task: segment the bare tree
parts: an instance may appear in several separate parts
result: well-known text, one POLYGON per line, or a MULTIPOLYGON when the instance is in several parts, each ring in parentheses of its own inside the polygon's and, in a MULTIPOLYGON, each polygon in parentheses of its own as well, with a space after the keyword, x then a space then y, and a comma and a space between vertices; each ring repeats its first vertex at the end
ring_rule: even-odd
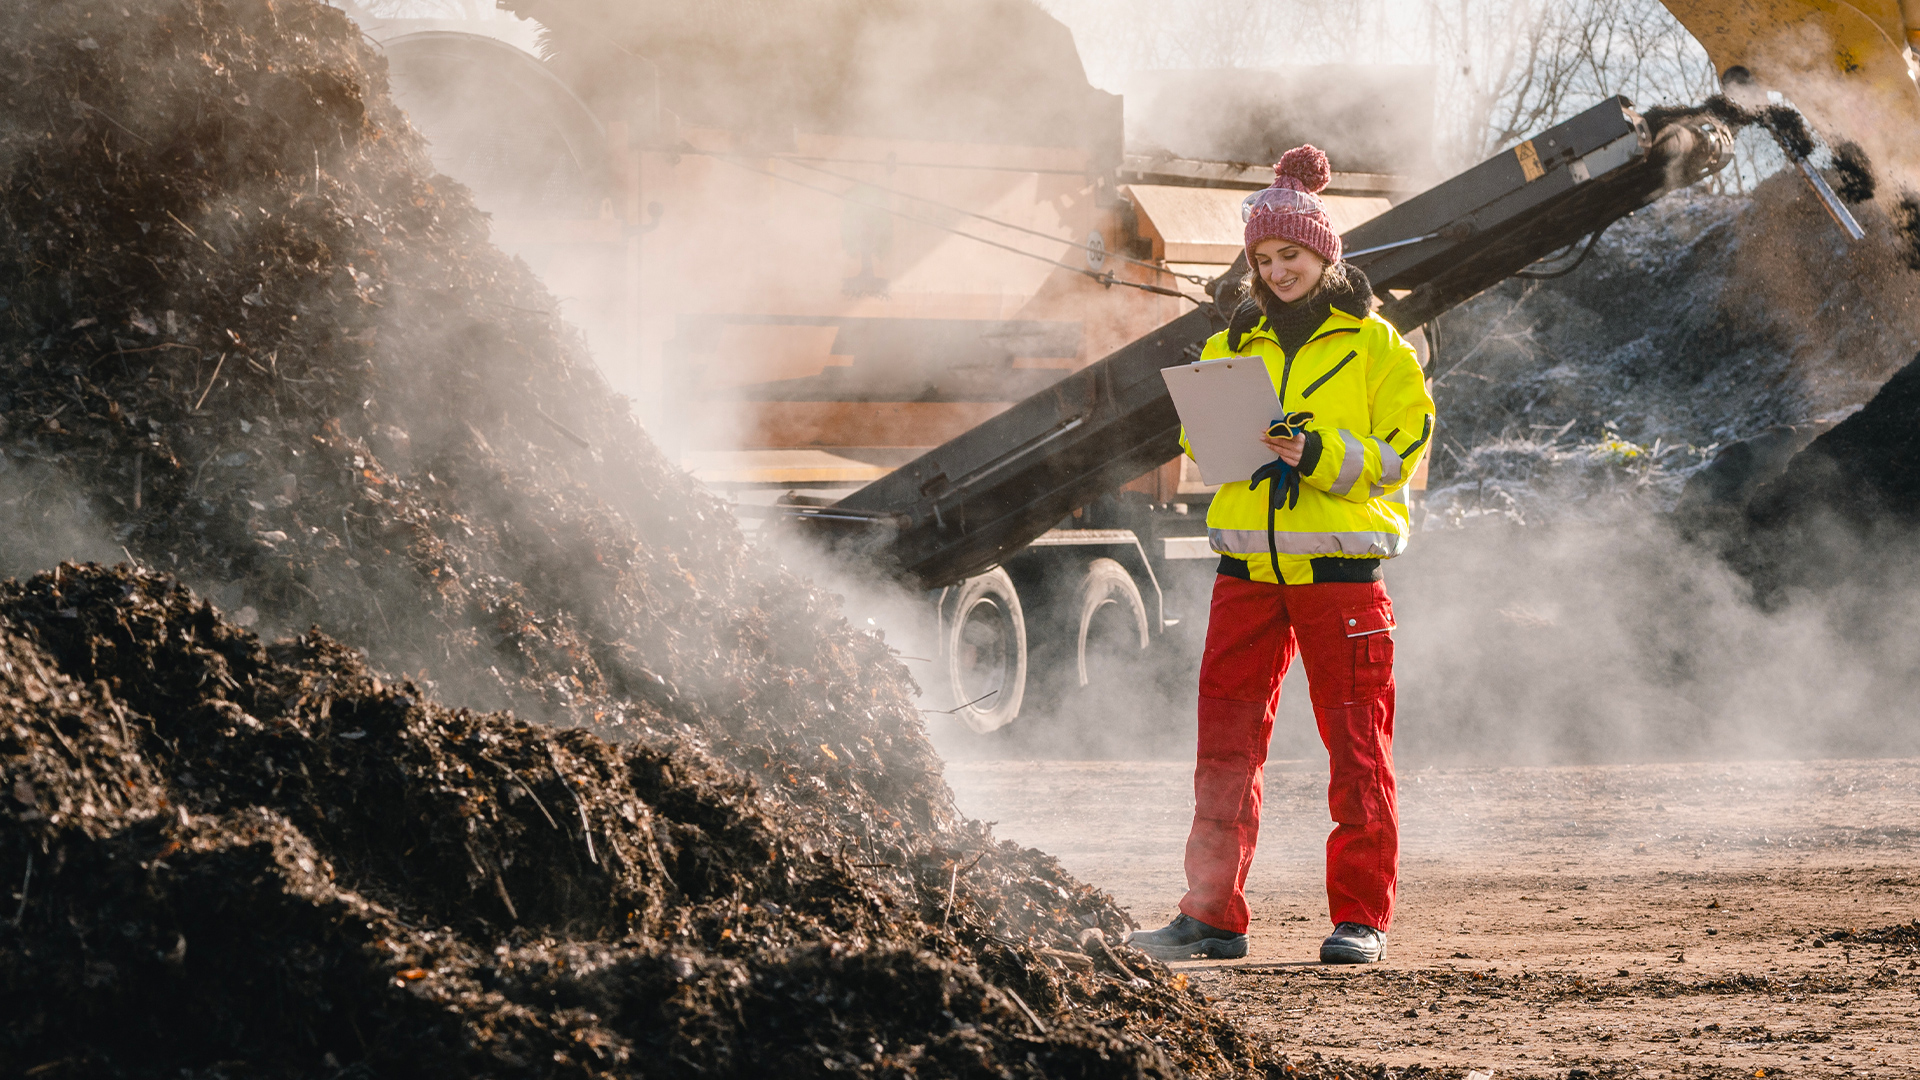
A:
POLYGON ((1190 68, 1270 68, 1292 63, 1383 63, 1431 65, 1437 74, 1436 151, 1447 166, 1463 167, 1617 93, 1641 105, 1697 103, 1716 90, 1716 78, 1703 49, 1657 0, 1092 0, 1041 0, 1043 6, 1073 26, 1089 72, 1111 85, 1130 71, 1190 68))
POLYGON ((1643 105, 1696 103, 1715 91, 1714 73, 1704 51, 1657 0, 1440 0, 1426 8, 1426 29, 1442 74, 1442 100, 1451 111, 1450 142, 1462 164, 1485 156, 1617 93, 1643 105))

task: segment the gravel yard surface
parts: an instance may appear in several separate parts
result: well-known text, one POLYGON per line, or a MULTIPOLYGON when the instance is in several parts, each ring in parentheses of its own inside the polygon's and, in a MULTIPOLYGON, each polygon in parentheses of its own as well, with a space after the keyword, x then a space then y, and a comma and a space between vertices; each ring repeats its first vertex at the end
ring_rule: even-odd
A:
MULTIPOLYGON (((1208 995, 1302 1061, 1312 1056, 1512 1077, 1645 1076, 1909 1076, 1920 1063, 1919 846, 1920 760, 1722 762, 1582 767, 1418 768, 1401 772, 1403 848, 1400 905, 1384 962, 1363 968, 1324 967, 1313 961, 1326 930, 1320 843, 1327 827, 1324 765, 1312 759, 1274 762, 1267 775, 1261 851, 1249 881, 1252 951, 1246 960, 1175 965, 1208 995)), ((1189 763, 1171 761, 1033 762, 1000 760, 950 766, 949 776, 964 811, 997 822, 998 835, 1053 851, 1076 876, 1112 892, 1143 926, 1165 921, 1183 889, 1180 860, 1191 807, 1189 763)))

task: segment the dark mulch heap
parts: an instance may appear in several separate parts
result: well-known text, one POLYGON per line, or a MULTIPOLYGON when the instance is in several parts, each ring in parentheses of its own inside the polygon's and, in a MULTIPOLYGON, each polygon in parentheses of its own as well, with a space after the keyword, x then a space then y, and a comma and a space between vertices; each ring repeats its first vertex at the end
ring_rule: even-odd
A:
POLYGON ((17 874, 18 920, 0 932, 1 1063, 41 1075, 332 1075, 346 1067, 427 1075, 812 1075, 844 1069, 882 1076, 1177 1076, 1173 1059, 1204 1076, 1285 1069, 1138 954, 1106 950, 1090 928, 1118 933, 1124 916, 1044 856, 958 829, 944 839, 827 848, 737 773, 684 741, 650 737, 622 746, 586 733, 438 706, 412 684, 386 684, 351 651, 318 631, 266 645, 163 576, 70 565, 0 590, 0 693, 9 721, 0 738, 0 865, 17 874))
POLYGON ((1733 563, 1755 581, 1764 598, 1798 587, 1819 587, 1842 581, 1886 581, 1900 578, 1915 553, 1914 525, 1920 522, 1920 355, 1890 378, 1864 407, 1814 439, 1787 463, 1784 473, 1759 488, 1722 541, 1733 563))
POLYGON ((1748 524, 1761 531, 1792 527, 1817 509, 1836 516, 1856 528, 1863 528, 1891 515, 1907 526, 1920 519, 1920 403, 1920 355, 1891 377, 1864 407, 1813 440, 1788 465, 1783 475, 1758 491, 1747 507, 1748 524))
POLYGON ((1450 452, 1435 452, 1435 485, 1462 473, 1468 451, 1504 437, 1549 440, 1564 425, 1570 442, 1596 440, 1611 431, 1643 447, 1722 446, 1779 425, 1800 423, 1865 401, 1914 353, 1920 316, 1920 279, 1907 264, 1908 247, 1878 203, 1854 205, 1867 239, 1849 243, 1794 169, 1768 176, 1747 196, 1721 196, 1694 189, 1668 196, 1609 227, 1586 262, 1565 278, 1542 281, 1510 279, 1442 317, 1435 392, 1450 452))
POLYGON ((0 9, 0 570, 30 578, 0 590, 0 921, 0 1076, 614 1075, 1235 1076, 1293 1072, 1155 964, 1104 945, 1127 929, 1126 915, 1042 854, 1001 845, 955 811, 901 666, 882 640, 849 626, 834 600, 749 550, 723 508, 657 453, 527 270, 497 253, 464 190, 431 172, 419 141, 386 96, 383 62, 339 11, 305 0, 167 0, 124 6, 52 0, 0 9), (145 569, 60 565, 71 556, 137 560, 145 569))
POLYGON ((298 631, 316 622, 369 649, 387 668, 457 681, 463 699, 571 719, 593 719, 581 699, 610 696, 668 703, 720 689, 735 657, 675 646, 677 638, 740 638, 740 603, 759 591, 806 593, 777 574, 751 574, 730 516, 651 446, 534 277, 488 244, 486 221, 457 183, 433 175, 422 145, 385 93, 384 63, 340 12, 316 4, 255 1, 225 5, 184 2, 90 9, 80 2, 9 6, 0 17, 0 251, 0 420, 4 425, 7 528, 0 569, 31 573, 79 550, 119 558, 122 545, 149 564, 181 574, 234 613, 254 609, 264 629, 298 631))
POLYGON ((1910 951, 1920 944, 1920 918, 1907 923, 1867 929, 1854 928, 1829 930, 1820 935, 1820 939, 1834 943, 1848 943, 1905 946, 1910 951))

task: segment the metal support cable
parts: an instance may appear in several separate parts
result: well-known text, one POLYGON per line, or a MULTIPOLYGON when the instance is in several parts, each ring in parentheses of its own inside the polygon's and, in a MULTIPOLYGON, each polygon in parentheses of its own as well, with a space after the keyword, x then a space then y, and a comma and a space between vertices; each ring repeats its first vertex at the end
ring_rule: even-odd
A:
MULTIPOLYGON (((1610 221, 1607 226, 1603 226, 1588 237, 1585 246, 1572 262, 1551 270, 1534 271, 1525 269, 1515 272, 1512 277, 1529 280, 1550 280, 1566 276, 1578 269, 1592 252, 1601 236, 1611 225, 1610 221)), ((1564 256, 1572 248, 1571 244, 1567 248, 1540 261, 1564 256)))
MULTIPOLYGON (((1176 289, 1118 279, 1111 271, 1102 273, 953 228, 935 221, 888 207, 874 207, 900 218, 998 249, 1050 264, 1087 277, 1105 286, 1119 286, 1184 299, 1197 304, 1205 302, 1176 289)), ((846 201, 853 201, 849 195, 801 180, 747 164, 737 156, 710 152, 692 151, 732 164, 747 171, 792 184, 846 201)), ((1048 237, 1055 242, 1072 243, 1048 237)))
POLYGON ((1042 231, 999 220, 980 213, 901 190, 887 187, 825 169, 797 157, 783 157, 779 159, 846 182, 861 184, 879 191, 909 199, 1011 230, 1029 234, 1072 246, 1091 254, 1096 253, 1203 286, 1210 284, 1209 279, 1196 275, 1178 273, 1158 264, 1113 252, 1096 249, 1091 245, 1058 238, 1042 231))
POLYGON ((847 158, 834 158, 793 154, 778 155, 782 161, 814 161, 836 164, 867 165, 891 168, 942 169, 957 170, 1069 176, 1084 177, 1088 175, 1085 169, 1055 169, 989 165, 847 158))

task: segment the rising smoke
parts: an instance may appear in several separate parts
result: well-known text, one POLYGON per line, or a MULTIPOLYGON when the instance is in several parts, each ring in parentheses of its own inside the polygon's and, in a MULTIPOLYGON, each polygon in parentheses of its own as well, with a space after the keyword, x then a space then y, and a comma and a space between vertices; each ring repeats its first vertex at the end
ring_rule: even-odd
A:
MULTIPOLYGON (((1750 603, 1747 583, 1661 523, 1687 474, 1727 443, 1777 424, 1838 415, 1861 402, 1912 350, 1903 340, 1912 281, 1896 274, 1902 181, 1885 133, 1848 131, 1831 156, 1841 191, 1855 203, 1877 196, 1892 215, 1862 207, 1871 239, 1849 251, 1795 179, 1777 176, 1746 200, 1681 196, 1610 235, 1588 270, 1549 290, 1505 288, 1446 318, 1440 389, 1444 441, 1435 466, 1434 526, 1491 518, 1514 525, 1424 536, 1389 575, 1402 607, 1402 753, 1414 758, 1609 759, 1693 754, 1850 751, 1872 745, 1871 703, 1898 692, 1864 675, 1900 658, 1854 642, 1844 601, 1802 597, 1766 613, 1750 603), (1744 692, 1803 668, 1802 694, 1744 692)), ((636 131, 673 111, 685 122, 747 131, 763 150, 787 147, 795 130, 1005 135, 1007 72, 1050 69, 1071 84, 1081 69, 1053 31, 1028 35, 911 5, 835 8, 797 23, 787 7, 718 7, 696 15, 642 7, 616 13, 587 5, 546 12, 552 64, 605 101, 641 102, 636 131), (593 51, 615 43, 656 60, 644 84, 598 85, 593 51), (939 109, 928 105, 927 84, 946 84, 939 109), (820 48, 787 50, 796 35, 820 48)), ((986 740, 954 729, 942 744, 952 753, 1183 753, 1191 737, 1191 680, 1205 619, 1205 578, 1165 583, 1182 622, 1152 666, 1092 689, 1040 686, 1015 730, 986 740)), ((857 624, 880 627, 925 683, 938 650, 925 634, 925 601, 798 549, 781 548, 786 559, 846 597, 857 624)), ((658 236, 647 258, 678 268, 702 266, 716 251, 803 250, 821 237, 772 235, 732 222, 724 235, 658 236)), ((781 258, 763 268, 743 259, 741 292, 779 302, 781 258)), ((1312 748, 1298 677, 1290 684, 1279 738, 1312 748)), ((714 303, 662 281, 651 297, 662 313, 714 303)), ((892 252, 899 275, 940 275, 935 252, 892 252)), ((1638 89, 1688 85, 1692 53, 1670 55, 1672 71, 1638 89)), ((1593 85, 1551 105, 1563 111, 1627 86, 1593 85)), ((603 355, 615 382, 669 392, 658 377, 633 379, 603 355)), ((1026 5, 1011 5, 1008 25, 1043 27, 1026 5)), ((1197 115, 1218 126, 1232 118, 1199 100, 1197 115)), ((1817 104, 1833 95, 1811 84, 1793 95, 1817 104)), ((1802 154, 1818 148, 1804 130, 1789 129, 1802 154)), ((1052 118, 1031 120, 1045 138, 1052 118)))

